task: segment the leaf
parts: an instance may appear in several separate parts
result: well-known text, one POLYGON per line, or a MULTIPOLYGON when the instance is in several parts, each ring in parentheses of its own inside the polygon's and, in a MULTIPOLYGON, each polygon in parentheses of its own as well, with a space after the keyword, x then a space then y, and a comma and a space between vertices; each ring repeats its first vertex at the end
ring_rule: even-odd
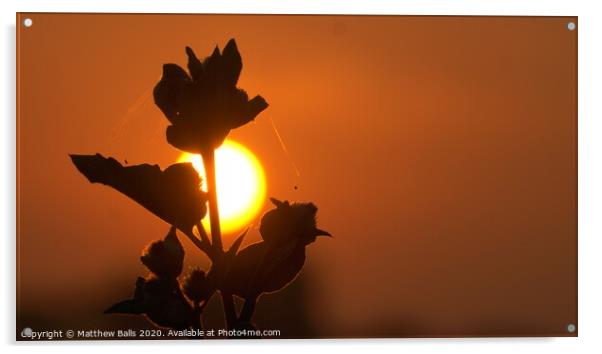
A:
POLYGON ((201 179, 191 163, 180 163, 172 165, 163 171, 156 165, 145 164, 125 167, 113 158, 106 158, 99 154, 94 155, 70 155, 73 162, 79 171, 92 183, 99 183, 107 185, 115 189, 129 197, 165 221, 187 233, 192 232, 192 227, 200 221, 206 214, 206 194, 200 189, 201 179))
POLYGON ((249 227, 242 232, 232 244, 226 253, 230 256, 235 256, 238 251, 249 229, 249 227))
POLYGON ((119 302, 107 309, 104 313, 127 314, 144 314, 151 321, 158 326, 180 330, 190 328, 193 324, 195 320, 195 315, 194 310, 183 295, 177 280, 167 280, 151 276, 147 279, 139 277, 136 282, 136 288, 134 298, 119 302))
POLYGON ((258 297, 260 294, 278 291, 294 280, 302 268, 305 260, 305 246, 298 246, 293 249, 285 247, 274 247, 264 242, 260 242, 251 245, 243 249, 235 256, 225 282, 225 288, 231 293, 246 299, 258 297))
POLYGON ((104 311, 104 313, 109 314, 115 313, 116 314, 144 314, 144 309, 138 301, 132 299, 128 299, 117 303, 111 306, 111 307, 104 311))
MULTIPOLYGON (((305 247, 314 242, 317 236, 331 234, 318 228, 316 224, 317 207, 312 203, 291 203, 270 198, 276 208, 265 213, 261 220, 260 232, 264 241, 250 245, 236 254, 232 261, 225 279, 225 287, 227 291, 247 299, 254 299, 261 294, 278 291, 294 280, 304 265, 305 259, 305 247)), ((239 247, 238 239, 233 246, 239 247)))
POLYGON ((182 271, 184 256, 184 250, 177 237, 176 231, 174 227, 172 227, 167 235, 163 240, 155 241, 145 248, 141 257, 141 261, 148 269, 159 277, 174 279, 180 275, 182 271))

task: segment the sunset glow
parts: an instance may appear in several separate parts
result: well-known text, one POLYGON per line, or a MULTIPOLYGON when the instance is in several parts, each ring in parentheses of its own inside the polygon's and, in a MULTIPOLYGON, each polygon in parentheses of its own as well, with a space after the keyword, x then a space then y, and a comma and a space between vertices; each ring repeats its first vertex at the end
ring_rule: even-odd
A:
MULTIPOLYGON (((266 185, 264 171, 259 161, 251 151, 239 143, 228 139, 215 152, 218 202, 221 228, 224 234, 236 232, 246 227, 257 215, 260 211, 266 196, 266 185)), ((177 162, 191 162, 203 179, 203 190, 207 189, 206 177, 201 156, 184 152, 177 162)), ((202 220, 205 227, 209 233, 209 214, 202 220)))

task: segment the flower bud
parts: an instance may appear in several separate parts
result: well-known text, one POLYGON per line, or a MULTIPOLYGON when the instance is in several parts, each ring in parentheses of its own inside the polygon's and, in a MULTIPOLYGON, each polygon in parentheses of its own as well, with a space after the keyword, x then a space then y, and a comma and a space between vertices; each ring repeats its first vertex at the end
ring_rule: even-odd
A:
POLYGON ((179 276, 182 270, 184 255, 184 250, 177 237, 175 227, 172 227, 164 240, 155 241, 145 248, 141 257, 142 263, 154 274, 161 278, 175 278, 179 276))

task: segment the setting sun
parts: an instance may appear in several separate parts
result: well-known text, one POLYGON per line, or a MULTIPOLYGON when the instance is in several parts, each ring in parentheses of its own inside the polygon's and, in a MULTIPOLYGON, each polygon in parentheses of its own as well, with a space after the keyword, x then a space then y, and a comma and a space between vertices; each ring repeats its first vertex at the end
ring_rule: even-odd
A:
MULTIPOLYGON (((259 161, 252 152, 238 142, 228 139, 215 151, 218 202, 222 232, 227 233, 235 232, 247 226, 260 211, 266 196, 266 185, 264 171, 259 161)), ((206 177, 201 156, 184 152, 177 162, 191 162, 203 179, 203 189, 206 190, 206 177)), ((205 227, 209 232, 209 214, 202 220, 205 227)))

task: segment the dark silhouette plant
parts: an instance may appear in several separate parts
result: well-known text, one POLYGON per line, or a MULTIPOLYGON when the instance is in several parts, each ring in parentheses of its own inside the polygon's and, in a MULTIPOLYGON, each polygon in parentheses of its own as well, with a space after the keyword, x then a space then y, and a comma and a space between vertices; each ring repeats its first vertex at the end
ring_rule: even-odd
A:
POLYGON ((185 47, 188 58, 188 72, 175 64, 164 64, 162 77, 154 89, 154 100, 171 124, 167 127, 166 138, 171 145, 183 151, 201 155, 207 176, 208 192, 201 191, 201 179, 190 163, 178 163, 161 170, 159 166, 147 164, 123 167, 117 160, 99 155, 71 155, 72 161, 80 172, 92 183, 105 184, 126 195, 171 225, 169 232, 163 240, 154 241, 143 250, 141 260, 151 273, 147 277, 137 279, 133 297, 115 304, 104 312, 111 313, 144 315, 157 326, 176 329, 202 329, 201 317, 205 306, 217 291, 221 294, 227 329, 254 329, 252 318, 258 298, 263 294, 278 291, 294 280, 305 262, 305 247, 321 235, 330 236, 328 232, 318 229, 316 225, 317 207, 311 203, 291 203, 270 198, 276 207, 262 216, 259 232, 263 240, 238 251, 248 229, 238 236, 226 251, 222 243, 217 200, 214 152, 223 142, 231 130, 251 121, 269 105, 260 95, 249 100, 245 91, 236 86, 242 69, 242 60, 235 42, 232 38, 220 53, 218 46, 209 57, 200 62, 190 47, 185 47), (195 268, 180 281, 183 266, 184 250, 178 238, 176 228, 183 233, 212 261, 209 270, 195 268), (210 238, 200 221, 207 215, 207 203, 210 217, 210 238), (235 309, 233 296, 237 296, 245 301, 239 314, 235 309))

